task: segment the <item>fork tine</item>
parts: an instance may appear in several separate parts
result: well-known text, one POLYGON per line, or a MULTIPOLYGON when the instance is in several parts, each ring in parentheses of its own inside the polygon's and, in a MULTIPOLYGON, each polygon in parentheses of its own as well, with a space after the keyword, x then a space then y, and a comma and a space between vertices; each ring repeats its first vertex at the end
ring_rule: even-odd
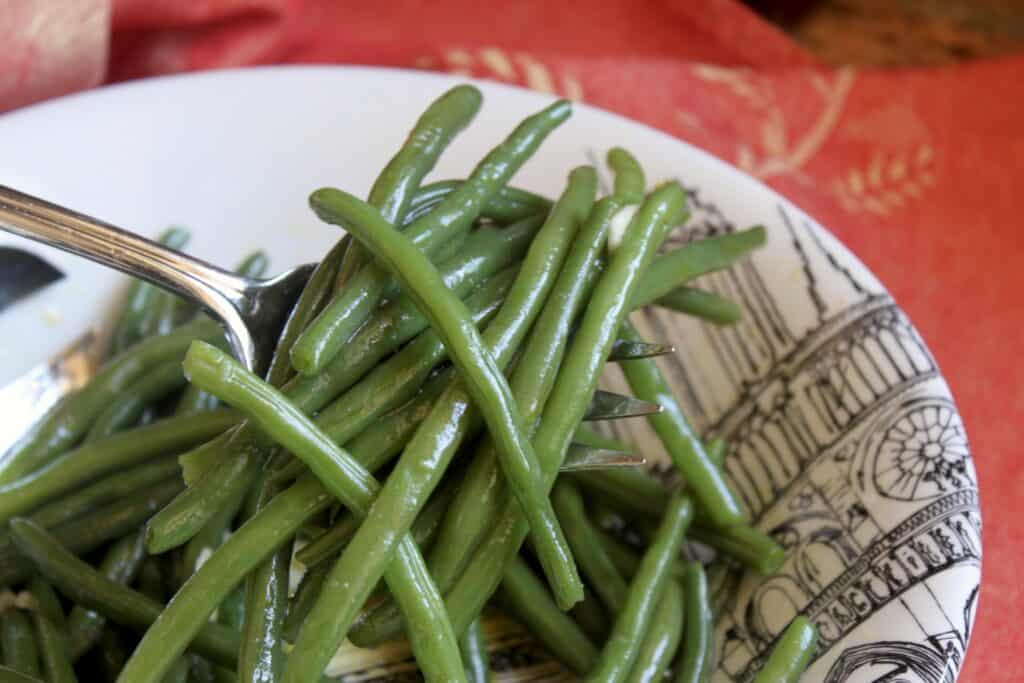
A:
POLYGON ((676 349, 674 345, 640 342, 636 342, 620 338, 615 340, 608 357, 608 361, 620 361, 647 358, 674 353, 676 349))
POLYGON ((610 419, 618 419, 643 416, 655 414, 661 411, 661 405, 620 394, 599 389, 595 392, 583 420, 592 421, 610 419))
POLYGON ((641 466, 647 462, 643 457, 620 451, 589 446, 578 443, 572 443, 567 451, 566 456, 559 472, 566 472, 641 466))

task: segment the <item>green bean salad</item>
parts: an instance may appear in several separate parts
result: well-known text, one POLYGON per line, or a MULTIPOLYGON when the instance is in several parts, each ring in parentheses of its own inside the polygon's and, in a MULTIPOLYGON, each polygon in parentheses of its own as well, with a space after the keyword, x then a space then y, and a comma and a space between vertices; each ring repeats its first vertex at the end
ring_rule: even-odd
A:
MULTIPOLYGON (((565 669, 590 682, 708 681, 719 656, 712 634, 723 587, 708 579, 737 567, 769 575, 784 561, 783 549, 750 523, 721 471, 725 443, 695 434, 655 359, 635 351, 660 340, 644 340, 629 313, 653 305, 726 326, 743 316, 737 304, 693 284, 700 275, 733 265, 765 242, 760 226, 665 249, 665 237, 688 218, 686 194, 676 181, 649 188, 641 164, 621 147, 606 154, 614 188, 600 197, 597 168, 572 168, 559 196, 550 199, 509 185, 516 172, 571 114, 571 104, 560 100, 524 120, 463 179, 423 182, 454 137, 472 121, 483 101, 477 88, 460 84, 431 103, 363 200, 338 188, 318 188, 308 199, 314 214, 345 234, 320 261, 290 314, 268 367, 255 375, 231 357, 220 327, 189 303, 141 281, 132 284, 112 332, 108 359, 89 383, 61 401, 0 460, 0 681, 48 681, 311 683, 330 679, 338 647, 372 648, 397 639, 406 641, 425 680, 486 682, 492 677, 484 622, 500 612, 523 626, 565 669), (618 362, 635 397, 662 407, 646 417, 671 459, 672 477, 656 477, 646 468, 567 469, 567 452, 634 451, 584 421, 606 364, 618 362)), ((757 683, 797 681, 816 650, 816 631, 804 617, 794 619, 756 677, 757 683)), ((269 259, 259 251, 237 266, 249 278, 265 274, 269 259)), ((188 231, 173 227, 160 240, 176 250, 186 246, 188 231)))

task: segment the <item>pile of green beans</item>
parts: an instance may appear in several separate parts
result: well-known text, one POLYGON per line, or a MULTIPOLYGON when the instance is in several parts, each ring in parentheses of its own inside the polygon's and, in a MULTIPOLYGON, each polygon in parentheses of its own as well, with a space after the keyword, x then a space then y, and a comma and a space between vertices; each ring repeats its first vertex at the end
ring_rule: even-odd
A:
MULTIPOLYGON (((657 306, 718 325, 736 324, 743 312, 734 302, 700 286, 699 276, 732 266, 766 241, 763 228, 755 227, 663 250, 668 233, 687 219, 685 192, 673 181, 649 191, 642 167, 628 151, 615 147, 606 155, 614 190, 599 198, 597 168, 574 168, 556 201, 508 185, 514 174, 572 113, 562 100, 525 119, 464 178, 421 184, 452 140, 475 116, 483 100, 477 88, 462 84, 433 101, 372 186, 367 202, 334 187, 313 191, 309 206, 323 221, 348 231, 318 264, 287 320, 266 373, 257 377, 231 358, 219 327, 184 301, 147 285, 133 283, 116 324, 106 364, 89 384, 57 405, 0 462, 0 677, 12 681, 319 683, 343 640, 364 648, 404 636, 426 681, 490 681, 486 606, 519 621, 563 666, 588 681, 707 681, 716 665, 715 608, 743 570, 771 574, 786 558, 774 540, 752 526, 721 469, 728 444, 695 434, 655 359, 639 357, 648 345, 628 318, 637 308, 657 306), (604 367, 618 362, 636 396, 663 408, 648 418, 680 476, 671 489, 642 468, 560 472, 568 449, 633 449, 581 424, 604 367), (691 543, 715 551, 714 569, 684 558, 691 543)), ((756 677, 759 683, 796 681, 815 655, 814 625, 798 616, 756 677)), ((237 268, 256 278, 267 270, 267 255, 257 251, 237 268)), ((172 248, 184 248, 189 233, 174 227, 161 238, 172 248)))

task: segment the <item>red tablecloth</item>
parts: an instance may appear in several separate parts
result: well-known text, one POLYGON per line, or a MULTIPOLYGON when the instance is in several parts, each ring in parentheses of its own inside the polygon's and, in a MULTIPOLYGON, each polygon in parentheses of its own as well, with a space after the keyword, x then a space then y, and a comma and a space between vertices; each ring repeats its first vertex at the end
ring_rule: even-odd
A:
POLYGON ((1024 251, 1016 204, 1024 188, 1024 58, 929 70, 883 71, 820 68, 811 55, 733 0, 663 0, 519 1, 501 9, 465 0, 381 0, 371 3, 312 0, 6 0, 0 21, 0 111, 113 80, 198 69, 275 62, 329 62, 390 65, 440 70, 509 82, 568 95, 640 120, 707 149, 765 180, 828 226, 886 283, 931 346, 956 396, 971 439, 982 491, 985 560, 980 611, 962 681, 1024 681, 1024 631, 1017 626, 1024 603, 1015 575, 1023 559, 1024 479, 1013 460, 1024 415, 1024 251))

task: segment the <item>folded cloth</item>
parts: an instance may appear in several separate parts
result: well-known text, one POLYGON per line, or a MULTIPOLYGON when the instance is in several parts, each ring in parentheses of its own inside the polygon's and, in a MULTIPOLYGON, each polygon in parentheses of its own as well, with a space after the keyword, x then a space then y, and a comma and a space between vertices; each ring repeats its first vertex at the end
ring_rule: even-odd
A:
POLYGON ((160 0, 6 0, 0 31, 0 111, 110 81, 192 70, 280 62, 338 62, 429 69, 517 84, 578 99, 642 121, 706 149, 767 182, 836 233, 889 287, 929 344, 952 387, 971 438, 987 523, 981 606, 963 681, 1018 681, 1024 672, 1024 633, 1015 622, 1024 605, 1015 576, 1024 543, 1024 483, 1013 454, 1020 452, 1018 432, 1024 421, 1024 250, 1016 203, 1024 191, 1024 57, 939 69, 888 71, 823 68, 803 49, 734 0, 682 1, 591 0, 585 4, 524 0, 493 10, 465 0, 381 0, 371 3, 324 0, 160 0))

